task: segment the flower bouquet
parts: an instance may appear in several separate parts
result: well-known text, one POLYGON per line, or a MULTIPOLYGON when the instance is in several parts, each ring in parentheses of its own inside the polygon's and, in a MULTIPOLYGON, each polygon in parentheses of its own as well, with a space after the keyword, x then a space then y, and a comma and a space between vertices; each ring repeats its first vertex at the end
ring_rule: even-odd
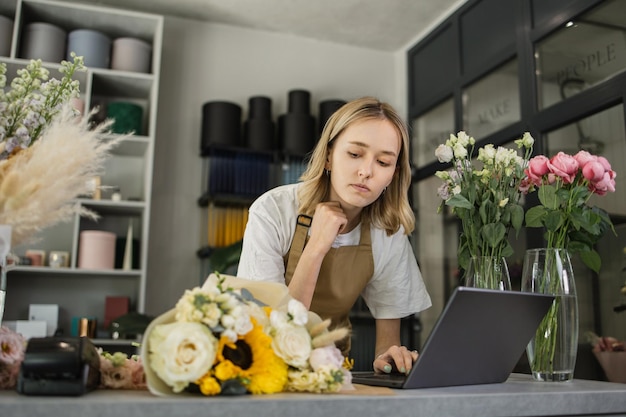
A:
POLYGON ((601 337, 593 333, 589 335, 592 346, 592 351, 597 360, 600 364, 607 378, 607 380, 611 382, 626 383, 626 351, 625 342, 612 337, 601 337))
POLYGON ((15 388, 21 364, 24 358, 26 345, 26 339, 20 334, 13 331, 6 327, 0 327, 0 389, 11 389, 15 388))
MULTIPOLYGON (((475 148, 475 139, 462 130, 456 136, 451 134, 449 139, 436 149, 435 153, 440 163, 452 163, 452 169, 445 171, 437 171, 436 176, 444 181, 437 191, 442 200, 438 210, 440 213, 445 206, 451 207, 453 212, 461 220, 462 226, 458 251, 459 266, 467 271, 471 258, 495 259, 499 260, 512 254, 513 250, 508 240, 509 230, 514 229, 517 233, 523 225, 524 211, 520 201, 522 181, 524 177, 524 170, 530 157, 534 140, 528 132, 515 142, 518 148, 523 150, 523 157, 515 150, 488 144, 478 150, 477 164, 472 164, 475 148)), ((483 274, 489 282, 489 261, 483 274)))
POLYGON ((100 387, 107 389, 141 390, 146 388, 146 383, 142 360, 140 356, 136 355, 129 356, 122 352, 109 353, 99 349, 100 359, 100 387))
POLYGON ((544 237, 547 246, 542 249, 530 249, 526 252, 521 290, 555 295, 555 299, 550 309, 540 324, 527 350, 534 379, 545 381, 566 381, 573 377, 578 341, 578 310, 573 269, 570 259, 570 253, 579 253, 582 260, 588 267, 597 272, 601 266, 601 258, 593 247, 605 231, 613 226, 608 214, 602 210, 588 205, 589 198, 594 194, 601 195, 615 191, 615 174, 606 158, 592 155, 584 150, 572 156, 561 151, 551 158, 539 155, 531 159, 526 170, 527 177, 524 182, 528 191, 538 190, 539 204, 526 211, 525 222, 527 227, 541 227, 545 230, 544 237))
POLYGON ((574 253, 579 253, 583 262, 594 271, 598 272, 601 266, 601 259, 594 246, 607 229, 613 229, 613 225, 607 213, 599 208, 589 206, 588 201, 593 194, 601 196, 615 191, 615 172, 606 158, 582 150, 573 156, 560 151, 550 159, 542 155, 535 156, 529 162, 526 172, 527 177, 524 181, 530 193, 537 189, 540 204, 529 209, 525 217, 526 227, 543 227, 545 231, 544 237, 548 248, 562 248, 574 253))
POLYGON ((277 283, 257 282, 224 275, 211 274, 202 287, 187 290, 174 309, 155 319, 146 329, 142 351, 148 388, 155 396, 182 393, 200 393, 205 395, 266 394, 288 391, 303 392, 334 392, 351 386, 351 374, 344 366, 344 358, 334 343, 349 335, 345 328, 328 331, 330 321, 323 321, 297 301, 289 297, 286 286, 277 283))

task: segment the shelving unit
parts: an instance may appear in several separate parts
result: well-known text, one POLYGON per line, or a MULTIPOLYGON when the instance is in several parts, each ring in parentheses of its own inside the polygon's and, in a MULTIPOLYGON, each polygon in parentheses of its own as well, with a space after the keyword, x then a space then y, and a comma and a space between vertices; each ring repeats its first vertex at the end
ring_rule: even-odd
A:
MULTIPOLYGON (((4 0, 0 6, 0 14, 14 20, 14 27, 10 56, 0 56, 0 62, 7 64, 7 84, 19 68, 30 62, 22 56, 24 25, 35 22, 51 23, 68 31, 85 28, 102 32, 113 40, 122 37, 132 37, 148 42, 152 46, 151 71, 146 73, 100 68, 89 69, 76 75, 81 85, 81 96, 87 110, 96 107, 105 108, 109 102, 124 101, 139 105, 142 109, 142 131, 125 139, 113 151, 100 178, 102 186, 102 198, 98 200, 86 198, 76 199, 77 203, 97 213, 100 217, 97 221, 76 215, 72 222, 59 224, 43 231, 37 242, 13 248, 12 252, 22 256, 28 248, 50 251, 66 251, 70 253, 70 265, 66 268, 19 266, 8 273, 7 299, 4 320, 24 320, 28 318, 29 304, 59 304, 59 327, 69 336, 72 317, 96 317, 99 323, 100 337, 108 337, 101 327, 104 316, 105 296, 128 296, 131 303, 131 311, 143 313, 145 308, 145 294, 153 163, 163 26, 163 16, 71 3, 63 3, 45 0, 4 0), (132 235, 138 242, 138 250, 133 253, 133 267, 129 270, 123 270, 117 261, 115 270, 94 270, 79 268, 78 258, 80 233, 85 230, 101 230, 116 233, 118 245, 124 246, 129 225, 132 224, 132 235), (111 187, 116 187, 122 195, 122 201, 110 200, 111 187)), ((44 67, 50 69, 50 76, 58 78, 59 63, 43 62, 44 67)), ((103 140, 112 140, 116 134, 104 136, 103 140)))

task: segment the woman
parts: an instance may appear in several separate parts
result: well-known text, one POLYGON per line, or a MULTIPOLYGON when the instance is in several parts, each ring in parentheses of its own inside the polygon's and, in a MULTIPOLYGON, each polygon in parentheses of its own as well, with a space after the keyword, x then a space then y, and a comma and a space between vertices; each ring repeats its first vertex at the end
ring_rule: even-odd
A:
MULTIPOLYGON (((375 371, 408 373, 418 353, 400 345, 401 318, 420 311, 432 305, 407 236, 414 230, 414 216, 407 197, 411 179, 408 151, 408 134, 404 123, 392 107, 373 98, 366 97, 347 103, 329 118, 300 183, 281 186, 267 192, 256 200, 250 208, 237 275, 245 278, 280 282, 288 285, 290 294, 323 318, 330 318, 336 326, 349 326, 348 313, 361 294, 376 321, 376 356, 373 365, 375 371)), ((344 353, 350 348, 347 340, 344 353)))

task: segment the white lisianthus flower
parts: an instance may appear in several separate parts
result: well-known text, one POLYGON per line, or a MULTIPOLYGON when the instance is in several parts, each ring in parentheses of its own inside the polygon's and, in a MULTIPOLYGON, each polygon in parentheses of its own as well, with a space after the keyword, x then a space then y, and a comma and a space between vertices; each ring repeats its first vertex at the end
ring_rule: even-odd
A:
POLYGON ((440 163, 447 163, 451 161, 453 157, 453 152, 452 148, 443 144, 440 144, 435 151, 435 155, 440 163))
POLYGON ((314 349, 311 353, 309 361, 311 367, 314 371, 318 371, 322 366, 326 366, 333 367, 339 369, 341 368, 344 360, 344 358, 340 350, 336 346, 332 345, 328 345, 326 346, 314 349))
POLYGON ((453 187, 451 191, 453 195, 456 195, 461 193, 462 189, 460 185, 457 185, 453 187))
POLYGON ((509 198, 505 198, 505 199, 500 200, 499 205, 499 207, 503 208, 504 207, 508 204, 509 198))
POLYGON ((468 154, 468 152, 465 146, 464 146, 459 143, 457 143, 453 148, 454 157, 460 159, 466 158, 468 154))
POLYGON ((478 160, 482 161, 486 164, 492 164, 496 156, 496 150, 492 144, 487 144, 487 145, 479 150, 478 160))
POLYGON ((442 180, 446 181, 450 179, 450 173, 447 171, 437 171, 435 174, 435 176, 442 180))
POLYGON ((299 326, 303 326, 307 324, 308 320, 308 311, 304 305, 299 301, 295 299, 291 299, 288 303, 287 308, 288 313, 291 317, 293 323, 299 326))
POLYGON ((216 356, 217 340, 210 330, 204 325, 197 323, 175 322, 175 323, 156 325, 147 342, 149 349, 149 362, 151 367, 160 378, 176 392, 180 392, 187 387, 189 383, 196 381, 204 375, 212 366, 216 356))
POLYGON ((288 318, 287 314, 283 311, 276 310, 272 310, 269 317, 271 326, 277 329, 282 327, 288 324, 288 318))
POLYGON ((529 132, 525 132, 523 135, 523 138, 522 136, 521 141, 524 147, 529 148, 533 146, 534 144, 534 139, 529 132))
POLYGON ((470 143, 470 138, 465 131, 459 131, 457 137, 458 141, 457 143, 462 146, 465 147, 467 147, 470 143))
POLYGON ((306 328, 288 324, 274 329, 272 343, 272 347, 277 356, 281 358, 289 365, 298 368, 302 368, 306 367, 311 353, 311 338, 309 333, 306 328))

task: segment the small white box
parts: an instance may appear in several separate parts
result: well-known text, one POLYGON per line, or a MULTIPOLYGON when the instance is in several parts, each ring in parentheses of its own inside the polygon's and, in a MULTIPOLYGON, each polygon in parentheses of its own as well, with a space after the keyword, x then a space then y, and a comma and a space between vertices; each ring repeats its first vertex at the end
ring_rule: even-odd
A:
POLYGON ((40 320, 17 320, 16 325, 16 332, 22 334, 24 338, 29 339, 33 337, 46 337, 47 325, 46 321, 40 320))
POLYGON ((58 326, 58 322, 59 306, 55 304, 31 304, 29 307, 29 320, 34 321, 45 321, 47 325, 46 326, 46 334, 43 336, 53 336, 58 326))

